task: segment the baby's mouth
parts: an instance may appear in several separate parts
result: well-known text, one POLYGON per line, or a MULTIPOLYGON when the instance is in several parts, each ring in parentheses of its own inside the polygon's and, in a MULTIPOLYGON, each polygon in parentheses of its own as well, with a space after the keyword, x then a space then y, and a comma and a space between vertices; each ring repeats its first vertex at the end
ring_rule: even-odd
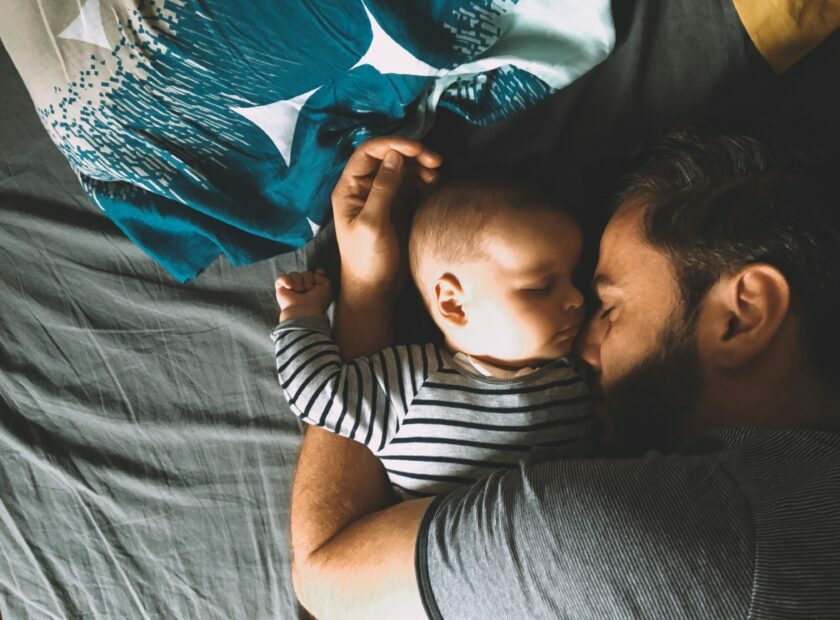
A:
POLYGON ((556 340, 565 340, 573 338, 576 336, 580 328, 580 324, 577 324, 559 331, 555 335, 556 340))

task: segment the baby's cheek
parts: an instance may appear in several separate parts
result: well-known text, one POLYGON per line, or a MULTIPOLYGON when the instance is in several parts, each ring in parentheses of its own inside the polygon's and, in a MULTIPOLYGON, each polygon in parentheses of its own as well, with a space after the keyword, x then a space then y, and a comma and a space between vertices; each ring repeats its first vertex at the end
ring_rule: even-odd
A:
POLYGON ((484 345, 493 356, 512 359, 520 356, 523 350, 529 349, 532 345, 532 329, 527 323, 529 317, 516 309, 504 304, 497 303, 486 307, 481 320, 489 328, 484 332, 488 335, 484 345))
POLYGON ((557 331, 554 321, 544 313, 535 312, 533 308, 528 312, 520 315, 514 324, 513 330, 515 334, 514 339, 518 355, 523 356, 530 356, 540 352, 557 331))

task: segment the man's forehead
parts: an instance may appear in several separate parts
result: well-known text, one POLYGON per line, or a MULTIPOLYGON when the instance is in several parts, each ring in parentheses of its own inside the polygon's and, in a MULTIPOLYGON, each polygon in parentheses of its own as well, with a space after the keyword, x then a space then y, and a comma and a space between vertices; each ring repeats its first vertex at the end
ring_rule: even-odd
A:
POLYGON ((601 239, 598 265, 593 281, 593 287, 597 292, 616 291, 632 287, 633 283, 650 275, 659 270, 663 266, 667 268, 667 261, 662 253, 656 250, 644 241, 642 233, 642 221, 643 209, 621 208, 608 224, 601 239))
MULTIPOLYGON (((600 241, 599 266, 603 263, 621 263, 630 258, 644 245, 641 236, 641 217, 638 211, 621 210, 614 215, 607 224, 600 241)), ((615 280, 613 275, 606 273, 604 274, 615 280)))

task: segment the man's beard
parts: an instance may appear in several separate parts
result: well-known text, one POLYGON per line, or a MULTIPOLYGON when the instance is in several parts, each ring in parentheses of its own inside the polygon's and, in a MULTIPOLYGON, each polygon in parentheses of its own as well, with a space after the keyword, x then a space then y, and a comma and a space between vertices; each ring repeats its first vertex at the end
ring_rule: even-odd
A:
POLYGON ((667 450, 673 448, 684 425, 696 411, 702 387, 695 337, 696 319, 686 322, 682 312, 675 311, 661 332, 655 349, 607 389, 605 395, 607 411, 615 426, 616 443, 610 452, 618 456, 637 456, 650 449, 667 450))

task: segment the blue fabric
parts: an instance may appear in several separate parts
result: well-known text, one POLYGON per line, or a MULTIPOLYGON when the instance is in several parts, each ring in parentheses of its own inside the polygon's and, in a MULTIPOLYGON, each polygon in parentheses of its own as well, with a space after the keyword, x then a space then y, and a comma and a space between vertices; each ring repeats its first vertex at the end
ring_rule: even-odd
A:
MULTIPOLYGON (((193 278, 222 252, 235 265, 251 263, 304 245, 330 216, 329 194, 347 158, 362 140, 391 132, 419 138, 428 128, 439 104, 478 124, 493 122, 533 105, 605 58, 613 44, 611 19, 607 0, 556 3, 574 8, 556 16, 559 24, 574 24, 575 14, 585 15, 578 40, 557 50, 568 71, 552 83, 530 65, 492 64, 493 47, 517 29, 517 15, 550 11, 550 3, 538 0, 441 0, 408 3, 398 0, 332 1, 294 0, 86 0, 78 16, 66 15, 52 34, 54 46, 60 50, 68 81, 54 85, 50 95, 31 87, 42 121, 79 176, 85 190, 135 243, 182 281, 193 278), (458 73, 471 62, 478 67, 458 73)), ((48 12, 59 0, 44 0, 48 12)))

